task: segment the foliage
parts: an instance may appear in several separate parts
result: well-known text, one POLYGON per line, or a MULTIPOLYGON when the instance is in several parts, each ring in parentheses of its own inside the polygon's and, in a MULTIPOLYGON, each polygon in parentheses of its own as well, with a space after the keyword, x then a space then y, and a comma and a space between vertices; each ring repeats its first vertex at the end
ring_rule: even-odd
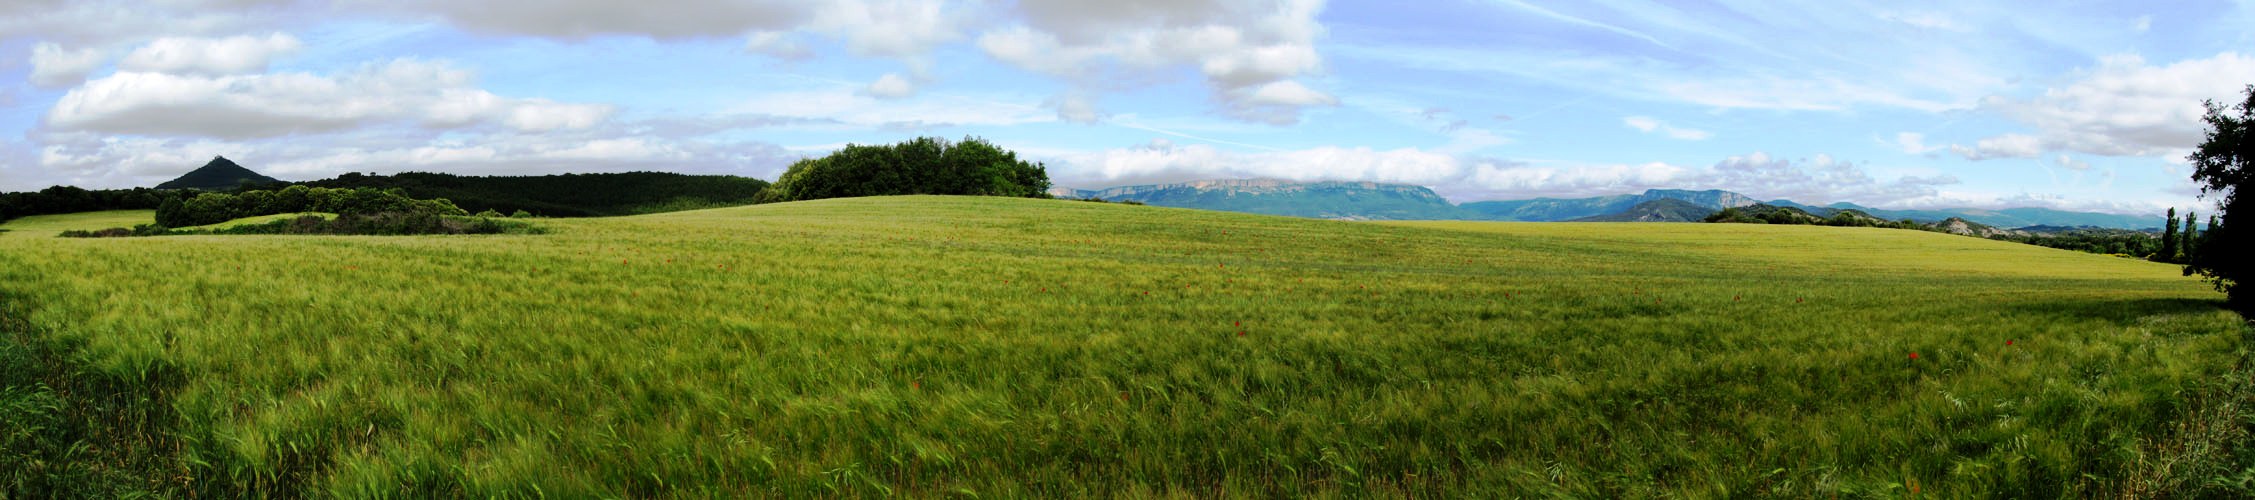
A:
POLYGON ((221 193, 201 193, 175 207, 171 204, 162 205, 156 213, 156 224, 168 227, 182 227, 208 225, 248 217, 301 212, 324 212, 353 217, 366 217, 384 214, 400 214, 429 219, 445 216, 467 214, 446 199, 417 200, 407 197, 401 189, 384 190, 369 188, 335 189, 291 186, 278 191, 247 191, 235 194, 221 193))
POLYGON ((0 223, 26 216, 102 211, 154 209, 165 203, 177 201, 194 193, 141 188, 118 190, 89 190, 68 186, 53 186, 40 191, 0 193, 0 223))
POLYGON ((1018 160, 1017 155, 976 137, 953 143, 938 138, 922 137, 890 146, 850 144, 828 156, 798 160, 758 200, 763 203, 847 197, 918 194, 1043 197, 1050 185, 1044 165, 1018 160))
MULTIPOLYGON (((183 238, 91 240, 0 234, 0 300, 37 305, 11 317, 75 348, 39 359, 162 397, 153 431, 88 442, 93 450, 142 450, 170 467, 156 496, 191 497, 1493 497, 1878 497, 1907 495, 1910 484, 1935 497, 2230 497, 2249 420, 2242 321, 2214 308, 2216 293, 2160 264, 1919 232, 1743 225, 1364 224, 1131 206, 1003 198, 893 197, 766 205, 637 217, 551 220, 541 238, 183 238)), ((0 435, 34 425, 0 418, 0 435)), ((57 399, 118 394, 55 390, 57 399)))
POLYGON ((421 199, 448 199, 469 211, 523 212, 551 217, 574 217, 642 214, 751 204, 768 183, 759 179, 722 175, 691 175, 655 172, 572 174, 536 176, 462 176, 440 173, 407 172, 389 176, 355 173, 347 173, 332 179, 303 183, 309 187, 398 189, 409 197, 421 199))
POLYGON ((2131 230, 2096 228, 2080 228, 2062 231, 2046 232, 2029 232, 2019 235, 2001 236, 1996 239, 2040 246, 2101 254, 2116 254, 2136 256, 2157 255, 2160 239, 2149 233, 2131 230))
POLYGON ((2207 126, 2205 139, 2187 159, 2195 168, 2192 179, 2202 185, 2202 196, 2214 199, 2221 209, 2220 220, 2207 229, 2203 245, 2185 268, 2185 274, 2201 274, 2228 294, 2235 308, 2243 312, 2255 312, 2255 294, 2236 286, 2250 277, 2249 256, 2255 254, 2255 232, 2239 229, 2255 226, 2255 209, 2246 198, 2239 197, 2255 178, 2255 84, 2245 88, 2246 100, 2228 108, 2213 101, 2205 102, 2206 112, 2203 119, 2207 126))

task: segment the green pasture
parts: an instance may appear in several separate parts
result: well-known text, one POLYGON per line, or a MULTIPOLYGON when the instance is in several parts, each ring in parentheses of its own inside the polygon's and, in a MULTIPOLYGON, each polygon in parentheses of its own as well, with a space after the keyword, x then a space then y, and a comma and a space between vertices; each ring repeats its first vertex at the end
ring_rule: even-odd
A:
POLYGON ((1 485, 189 495, 486 496, 1342 497, 2098 496, 2229 493, 2242 482, 2249 404, 2241 319, 2217 308, 2222 296, 2170 265, 1909 230, 1732 224, 1356 223, 1053 200, 921 196, 823 200, 614 218, 538 220, 549 234, 500 236, 182 236, 64 240, 53 231, 121 226, 126 212, 24 219, 0 228, 0 284, 17 370, 1 393, 0 466, 44 461, 0 474, 1 485), (76 461, 47 449, 89 435, 76 461))

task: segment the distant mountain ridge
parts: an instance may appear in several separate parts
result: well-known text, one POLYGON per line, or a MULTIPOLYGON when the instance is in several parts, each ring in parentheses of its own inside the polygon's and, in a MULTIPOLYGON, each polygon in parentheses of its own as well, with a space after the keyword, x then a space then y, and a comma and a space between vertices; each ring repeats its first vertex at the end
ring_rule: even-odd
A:
POLYGON ((239 165, 221 156, 216 156, 205 165, 172 180, 157 185, 155 189, 178 189, 223 190, 233 189, 246 183, 255 184, 266 184, 283 182, 277 179, 263 175, 239 165))
POLYGON ((1110 201, 1133 201, 1151 205, 1316 218, 1367 220, 1441 220, 1466 219, 1467 213, 1429 189, 1421 186, 1367 182, 1297 182, 1266 179, 1214 180, 1167 184, 1126 186, 1097 190, 1054 188, 1048 191, 1053 196, 1072 198, 1099 198, 1110 201))
POLYGON ((1891 210, 1870 208, 1845 202, 1819 206, 1784 200, 1763 201, 1727 190, 1650 189, 1641 193, 1591 197, 1480 201, 1455 205, 1422 186, 1366 182, 1300 182, 1266 179, 1245 180, 1216 180, 1117 187, 1095 191, 1058 187, 1049 191, 1053 196, 1141 202, 1152 205, 1334 219, 1398 219, 1530 221, 1539 222, 1577 220, 1676 220, 1700 208, 1710 211, 1750 206, 1760 203, 1803 210, 1815 216, 1830 217, 1842 210, 1854 210, 1888 221, 1907 219, 1930 224, 1953 218, 1996 228, 2039 226, 2087 227, 2142 230, 2160 227, 2161 218, 2058 210, 2044 208, 1891 210), (1678 200, 1689 206, 1670 203, 1641 207, 1656 200, 1678 200))

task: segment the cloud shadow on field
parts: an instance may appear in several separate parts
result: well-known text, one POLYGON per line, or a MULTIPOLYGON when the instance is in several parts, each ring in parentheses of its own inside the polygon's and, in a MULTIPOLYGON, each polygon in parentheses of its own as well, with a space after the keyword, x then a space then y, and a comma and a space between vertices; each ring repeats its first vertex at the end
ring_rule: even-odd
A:
POLYGON ((2130 327, 2153 318, 2201 314, 2226 310, 2226 300, 2220 294, 2213 299, 2161 298, 2109 299, 2103 298, 2055 300, 2008 305, 2016 315, 2107 321, 2117 326, 2130 327))

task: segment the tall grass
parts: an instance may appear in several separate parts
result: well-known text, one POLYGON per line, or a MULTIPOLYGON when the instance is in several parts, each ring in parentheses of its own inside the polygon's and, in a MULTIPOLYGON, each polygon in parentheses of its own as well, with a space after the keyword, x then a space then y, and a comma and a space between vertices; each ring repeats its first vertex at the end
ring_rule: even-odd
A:
POLYGON ((2170 266, 1942 234, 1861 228, 1627 224, 1349 223, 1120 205, 996 198, 903 197, 814 201, 607 219, 542 220, 550 235, 381 237, 203 236, 93 240, 0 236, 1 293, 19 310, 18 338, 61 345, 62 364, 151 395, 162 431, 85 440, 169 459, 163 467, 101 469, 132 477, 169 470, 173 478, 130 483, 162 493, 517 496, 1547 496, 2090 495, 2225 489, 2243 459, 2247 398, 2242 321, 2215 308, 2221 297, 2170 266))

